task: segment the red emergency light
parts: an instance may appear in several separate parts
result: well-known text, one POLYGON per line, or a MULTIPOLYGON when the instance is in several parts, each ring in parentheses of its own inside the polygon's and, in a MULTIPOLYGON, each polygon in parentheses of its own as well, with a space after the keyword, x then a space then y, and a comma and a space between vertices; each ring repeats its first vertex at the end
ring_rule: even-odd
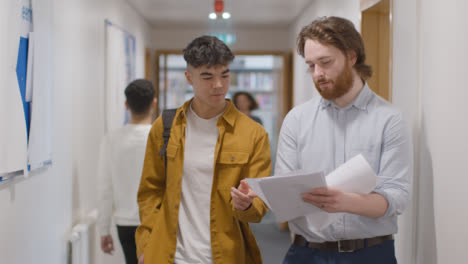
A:
POLYGON ((215 0, 214 3, 214 11, 217 13, 222 13, 224 9, 224 1, 222 0, 215 0))

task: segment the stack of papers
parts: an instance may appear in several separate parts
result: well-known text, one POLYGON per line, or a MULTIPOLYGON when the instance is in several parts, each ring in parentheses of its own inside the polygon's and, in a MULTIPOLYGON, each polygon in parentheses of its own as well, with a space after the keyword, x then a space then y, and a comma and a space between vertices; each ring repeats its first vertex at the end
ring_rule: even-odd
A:
POLYGON ((263 178, 249 178, 245 179, 254 192, 260 197, 275 214, 277 220, 281 222, 288 221, 301 216, 313 216, 314 222, 317 228, 321 228, 326 225, 331 223, 334 216, 309 203, 302 201, 302 193, 310 192, 310 189, 328 186, 333 187, 345 192, 350 192, 366 194, 374 190, 377 184, 377 177, 373 170, 362 155, 358 155, 343 164, 325 177, 323 172, 316 172, 310 173, 301 171, 288 174, 263 178))

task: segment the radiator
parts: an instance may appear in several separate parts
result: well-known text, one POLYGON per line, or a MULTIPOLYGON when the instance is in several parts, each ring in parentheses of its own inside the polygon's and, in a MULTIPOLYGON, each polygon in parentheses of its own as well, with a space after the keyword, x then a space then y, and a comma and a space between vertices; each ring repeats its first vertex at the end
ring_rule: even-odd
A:
POLYGON ((91 239, 93 239, 91 235, 91 229, 95 225, 97 217, 97 210, 94 210, 82 221, 74 226, 69 236, 67 248, 68 250, 68 257, 67 264, 91 264, 90 255, 90 251, 91 239))

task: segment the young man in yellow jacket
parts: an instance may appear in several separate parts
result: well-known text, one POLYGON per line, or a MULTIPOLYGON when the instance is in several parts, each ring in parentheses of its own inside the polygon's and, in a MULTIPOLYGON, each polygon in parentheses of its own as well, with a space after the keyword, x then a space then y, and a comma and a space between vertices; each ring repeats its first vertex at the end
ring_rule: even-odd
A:
POLYGON ((196 263, 211 264, 250 264, 262 262, 260 252, 247 222, 259 222, 268 210, 265 204, 257 197, 243 180, 244 178, 269 176, 271 168, 270 149, 268 136, 262 126, 238 111, 230 100, 225 99, 230 83, 229 65, 235 57, 229 48, 217 38, 209 36, 202 36, 192 41, 184 50, 184 58, 187 63, 186 79, 193 88, 194 97, 177 110, 172 125, 166 151, 166 166, 164 156, 157 155, 164 146, 162 117, 158 118, 150 131, 138 197, 141 224, 136 231, 137 254, 141 263, 150 264, 172 263, 181 264, 196 263))

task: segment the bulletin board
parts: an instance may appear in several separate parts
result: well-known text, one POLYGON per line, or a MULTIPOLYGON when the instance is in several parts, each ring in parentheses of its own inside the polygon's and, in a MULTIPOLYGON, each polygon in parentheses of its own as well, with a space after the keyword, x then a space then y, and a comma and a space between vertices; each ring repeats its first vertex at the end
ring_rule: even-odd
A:
POLYGON ((52 26, 50 1, 41 1, 41 8, 35 8, 30 0, 6 1, 7 16, 0 38, 5 40, 3 46, 0 50, 5 60, 1 61, 2 75, 0 75, 0 83, 4 84, 0 90, 0 117, 5 128, 0 130, 0 183, 5 183, 20 175, 28 176, 29 172, 51 164, 52 160, 51 142, 52 134, 51 126, 52 122, 52 102, 51 98, 52 84, 52 68, 53 56, 51 47, 52 37, 52 26), (32 12, 37 9, 39 12, 32 12))
POLYGON ((105 21, 106 39, 105 87, 105 100, 106 132, 119 128, 126 124, 129 119, 129 113, 125 108, 125 97, 124 90, 129 83, 135 79, 136 50, 135 43, 135 37, 124 29, 108 20, 105 21))

